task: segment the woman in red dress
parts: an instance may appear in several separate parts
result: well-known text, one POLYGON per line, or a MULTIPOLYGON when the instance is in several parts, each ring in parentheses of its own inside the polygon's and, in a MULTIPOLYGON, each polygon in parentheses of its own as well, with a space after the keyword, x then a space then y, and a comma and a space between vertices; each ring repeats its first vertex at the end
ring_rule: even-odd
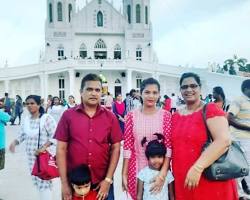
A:
POLYGON ((173 172, 175 179, 175 184, 176 200, 237 200, 238 198, 236 186, 234 180, 220 181, 210 181, 205 178, 202 173, 204 169, 211 165, 216 160, 225 152, 230 144, 230 137, 228 129, 228 124, 224 112, 213 103, 210 103, 207 107, 207 113, 206 118, 208 127, 211 132, 213 139, 213 141, 209 147, 202 153, 202 148, 205 143, 207 138, 205 126, 202 116, 202 109, 203 105, 200 99, 201 89, 201 84, 199 76, 193 73, 184 73, 180 80, 180 87, 181 93, 186 103, 185 107, 174 114, 172 120, 173 125, 172 130, 173 172))

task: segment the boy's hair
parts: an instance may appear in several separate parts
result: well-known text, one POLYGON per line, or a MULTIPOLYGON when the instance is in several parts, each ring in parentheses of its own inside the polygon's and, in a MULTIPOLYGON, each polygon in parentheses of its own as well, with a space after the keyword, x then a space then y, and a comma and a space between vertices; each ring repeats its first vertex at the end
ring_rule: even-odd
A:
POLYGON ((74 184, 80 186, 78 185, 83 185, 87 184, 91 182, 91 173, 89 167, 86 165, 81 165, 75 168, 71 171, 70 170, 68 177, 69 175, 69 180, 71 184, 74 184))
POLYGON ((148 160, 150 157, 157 156, 162 156, 164 157, 166 153, 166 148, 164 144, 164 137, 163 135, 159 133, 157 133, 153 134, 157 136, 157 139, 151 141, 147 143, 147 139, 148 138, 144 137, 141 142, 142 148, 146 143, 146 147, 145 154, 148 160))

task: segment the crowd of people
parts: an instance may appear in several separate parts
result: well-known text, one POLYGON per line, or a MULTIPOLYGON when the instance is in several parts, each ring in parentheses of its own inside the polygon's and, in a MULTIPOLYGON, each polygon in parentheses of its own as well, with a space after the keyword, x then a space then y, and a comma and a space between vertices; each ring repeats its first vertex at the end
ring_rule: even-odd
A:
MULTIPOLYGON (((78 200, 82 199, 115 200, 113 178, 120 156, 120 150, 123 149, 122 180, 122 187, 129 200, 155 200, 159 199, 182 200, 246 200, 250 192, 248 185, 250 181, 250 176, 222 181, 210 181, 203 174, 204 170, 216 161, 222 154, 226 152, 232 140, 238 141, 245 150, 245 155, 250 164, 250 79, 244 80, 241 87, 242 96, 229 103, 222 87, 217 86, 203 99, 201 93, 202 87, 200 77, 193 73, 184 73, 180 78, 179 84, 181 97, 175 94, 165 95, 162 101, 160 95, 161 84, 155 79, 151 78, 143 80, 139 91, 132 89, 123 100, 122 94, 117 94, 115 98, 109 93, 102 95, 102 82, 99 76, 95 74, 88 74, 82 80, 80 89, 81 99, 77 105, 74 96, 70 95, 68 101, 62 100, 58 97, 49 95, 46 103, 37 95, 29 95, 23 104, 20 96, 16 94, 16 102, 11 101, 6 92, 4 99, 0 99, 0 169, 4 169, 5 151, 5 131, 4 126, 9 122, 14 125, 17 117, 19 119, 20 129, 19 136, 9 145, 9 150, 14 153, 16 146, 24 142, 30 171, 31 172, 37 155, 47 150, 56 157, 61 183, 62 200, 78 200), (203 152, 203 147, 207 139, 205 122, 214 140, 203 152), (206 104, 206 121, 203 120, 203 108, 206 104), (28 114, 21 118, 25 106, 28 114), (41 145, 37 147, 39 136, 41 145)), ((31 176, 34 184, 37 188, 41 200, 52 200, 52 180, 43 180, 35 176, 31 176)))

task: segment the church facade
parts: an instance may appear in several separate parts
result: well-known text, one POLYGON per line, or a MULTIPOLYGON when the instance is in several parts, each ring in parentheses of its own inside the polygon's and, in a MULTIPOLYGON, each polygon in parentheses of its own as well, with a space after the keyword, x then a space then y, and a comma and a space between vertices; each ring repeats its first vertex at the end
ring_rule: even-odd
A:
MULTIPOLYGON (((216 86, 219 82, 222 87, 227 87, 227 82, 233 78, 226 75, 217 74, 209 72, 205 69, 193 69, 159 64, 153 49, 152 30, 152 26, 150 18, 150 0, 123 0, 123 9, 119 11, 115 9, 112 3, 105 0, 94 0, 87 2, 83 8, 78 10, 75 0, 47 0, 47 15, 45 23, 45 52, 38 64, 22 66, 1 68, 0 79, 0 97, 7 91, 13 98, 17 93, 24 98, 30 94, 40 94, 44 99, 49 94, 63 98, 72 95, 79 97, 79 93, 80 83, 83 76, 89 73, 98 73, 103 80, 104 92, 108 91, 115 96, 120 93, 124 96, 132 88, 138 89, 143 79, 150 77, 154 77, 160 81, 162 87, 161 94, 165 94, 178 93, 178 81, 181 74, 186 71, 193 71, 201 75, 202 79, 204 92, 208 92, 211 87, 216 86)), ((238 88, 243 79, 239 77, 233 77, 235 83, 233 87, 238 88)))

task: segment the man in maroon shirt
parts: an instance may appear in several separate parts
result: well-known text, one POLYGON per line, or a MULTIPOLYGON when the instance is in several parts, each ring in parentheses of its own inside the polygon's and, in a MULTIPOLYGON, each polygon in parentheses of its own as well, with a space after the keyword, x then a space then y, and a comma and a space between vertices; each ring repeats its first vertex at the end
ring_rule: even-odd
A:
POLYGON ((119 159, 120 151, 120 142, 122 139, 122 134, 117 120, 114 114, 100 106, 100 101, 102 92, 102 85, 101 80, 96 74, 88 74, 82 79, 80 92, 82 104, 65 111, 59 122, 55 135, 55 137, 58 141, 57 146, 57 162, 61 179, 63 200, 71 200, 72 196, 71 186, 69 185, 67 173, 74 168, 82 164, 87 164, 91 171, 92 182, 98 191, 98 200, 103 200, 107 198, 109 200, 114 200, 112 180, 119 159))

